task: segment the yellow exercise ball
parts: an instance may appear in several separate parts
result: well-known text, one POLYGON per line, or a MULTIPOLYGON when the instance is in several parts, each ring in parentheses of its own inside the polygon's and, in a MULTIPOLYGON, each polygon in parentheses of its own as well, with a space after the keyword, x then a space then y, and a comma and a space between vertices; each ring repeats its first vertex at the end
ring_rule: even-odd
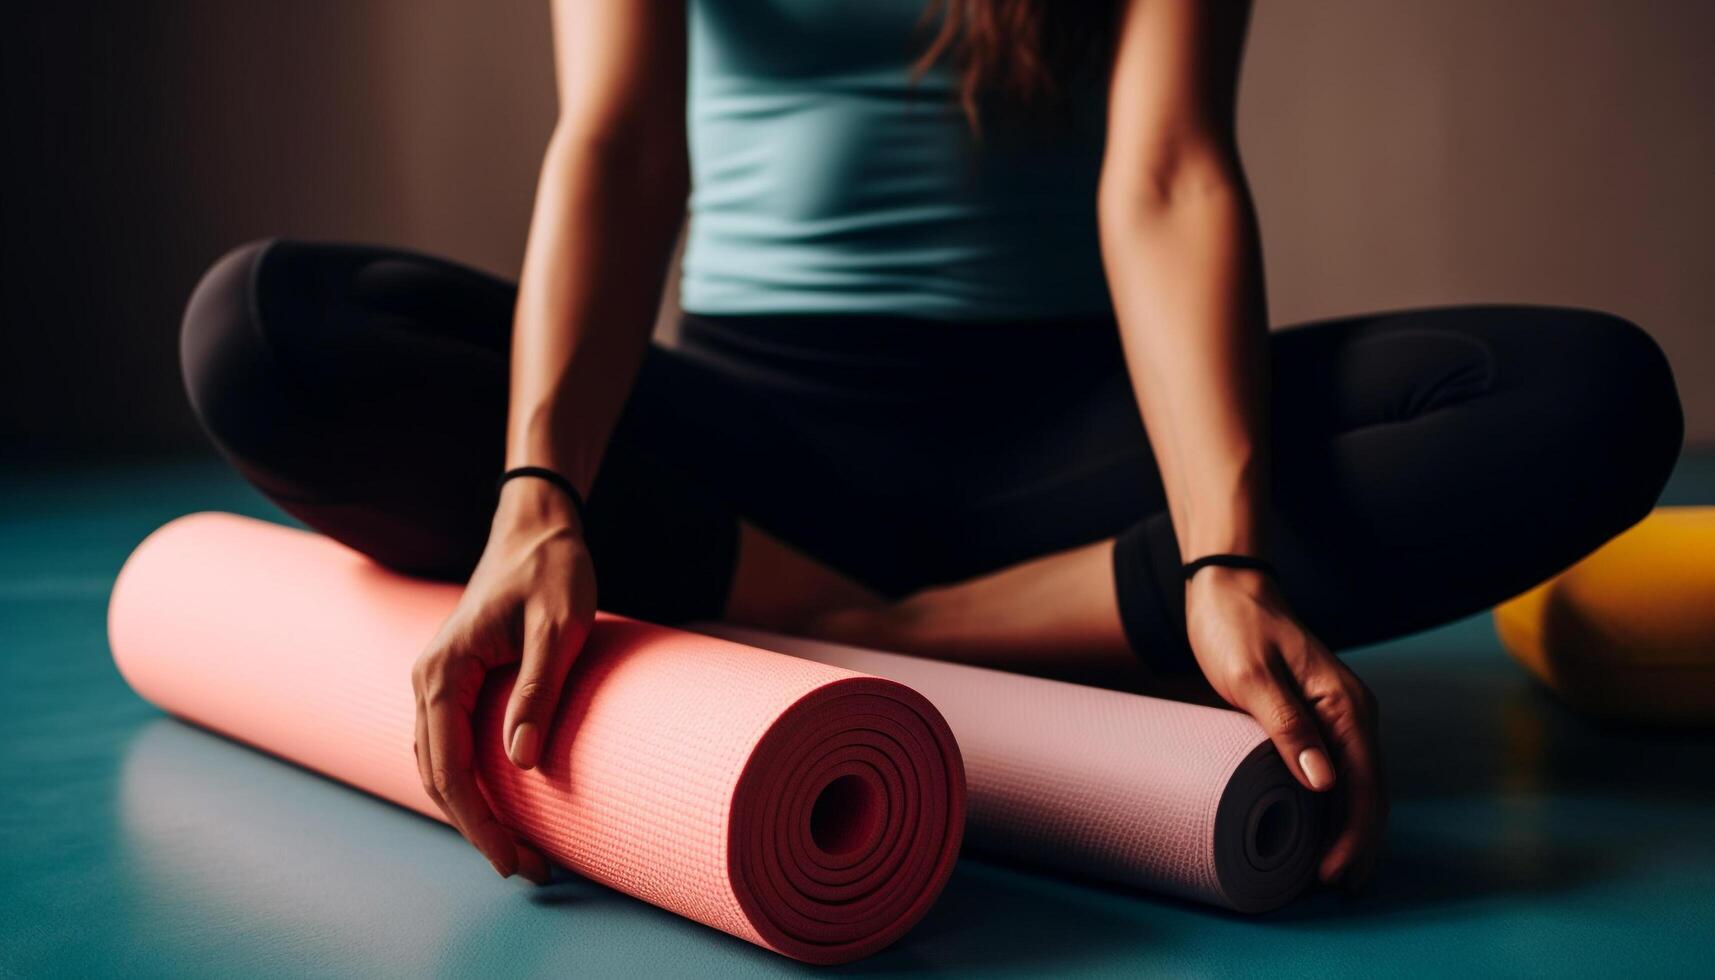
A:
POLYGON ((1569 704, 1602 717, 1655 724, 1715 725, 1715 507, 1663 507, 1558 576, 1493 610, 1498 636, 1511 655, 1569 704))

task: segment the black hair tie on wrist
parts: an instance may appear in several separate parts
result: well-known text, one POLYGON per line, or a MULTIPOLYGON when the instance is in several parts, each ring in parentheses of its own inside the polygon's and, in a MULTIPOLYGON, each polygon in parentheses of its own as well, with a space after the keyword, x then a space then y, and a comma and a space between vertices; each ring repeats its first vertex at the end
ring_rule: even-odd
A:
POLYGON ((1245 555, 1217 553, 1203 556, 1183 564, 1182 569, 1184 579, 1188 581, 1202 568, 1213 566, 1259 571, 1272 577, 1279 578, 1274 565, 1266 560, 1245 555))
POLYGON ((569 500, 581 526, 587 530, 586 506, 582 496, 570 480, 554 470, 539 466, 522 466, 505 470, 498 478, 495 485, 496 496, 508 481, 517 478, 536 478, 546 481, 564 493, 569 500))

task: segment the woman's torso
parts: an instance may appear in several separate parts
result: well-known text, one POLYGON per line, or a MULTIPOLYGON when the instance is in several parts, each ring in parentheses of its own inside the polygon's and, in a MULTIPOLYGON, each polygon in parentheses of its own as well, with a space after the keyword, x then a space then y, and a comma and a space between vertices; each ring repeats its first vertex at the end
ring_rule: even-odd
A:
POLYGON ((1023 319, 1101 315, 1110 309, 1097 243, 1095 194, 1102 144, 1101 91, 1093 85, 1050 119, 1026 124, 985 118, 983 135, 975 137, 957 103, 954 71, 940 66, 914 81, 910 67, 928 40, 919 26, 925 0, 691 0, 688 123, 693 176, 692 213, 681 283, 683 308, 704 315, 839 313, 898 315, 958 320, 1023 319))

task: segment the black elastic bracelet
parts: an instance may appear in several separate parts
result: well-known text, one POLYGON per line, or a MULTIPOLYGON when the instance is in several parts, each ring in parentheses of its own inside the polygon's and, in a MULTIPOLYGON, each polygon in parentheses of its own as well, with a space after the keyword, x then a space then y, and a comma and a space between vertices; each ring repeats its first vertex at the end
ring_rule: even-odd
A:
POLYGON ((495 490, 497 497, 505 483, 515 478, 530 477, 541 479, 555 486, 567 496, 578 518, 580 526, 587 528, 586 506, 582 496, 570 480, 557 472, 546 467, 534 466, 521 466, 504 471, 496 481, 495 490))
POLYGON ((1202 568, 1213 566, 1260 571, 1272 577, 1279 577, 1273 564, 1263 559, 1245 555, 1217 553, 1203 556, 1183 564, 1182 569, 1184 579, 1188 581, 1202 568))

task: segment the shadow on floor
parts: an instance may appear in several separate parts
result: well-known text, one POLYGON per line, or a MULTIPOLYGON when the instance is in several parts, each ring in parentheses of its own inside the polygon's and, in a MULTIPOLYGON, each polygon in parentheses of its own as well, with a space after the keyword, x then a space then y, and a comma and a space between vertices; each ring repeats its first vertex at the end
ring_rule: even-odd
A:
MULTIPOLYGON (((116 805, 136 889, 159 907, 196 910, 195 921, 219 921, 222 935, 287 936, 309 963, 380 956, 393 967, 441 972, 457 961, 548 965, 600 920, 646 923, 652 942, 707 950, 717 935, 699 925, 563 872, 546 888, 518 890, 496 887, 479 861, 457 861, 466 845, 438 824, 340 786, 297 767, 171 719, 161 717, 144 725, 126 747, 116 805), (377 909, 388 908, 389 932, 378 935, 372 927, 377 909), (461 888, 456 878, 467 871, 475 888, 461 888)), ((961 863, 941 900, 907 940, 847 971, 865 973, 951 964, 967 969, 1001 966, 1061 970, 1075 968, 1082 957, 1097 962, 1148 938, 1144 916, 1120 914, 1097 892, 1008 869, 968 861, 961 863)), ((753 968, 812 971, 736 940, 718 940, 722 957, 753 968)), ((213 951, 217 937, 203 939, 213 951)))
POLYGON ((1715 771, 1715 731, 1613 724, 1583 716, 1564 706, 1495 647, 1486 663, 1470 653, 1389 658, 1383 650, 1365 660, 1360 671, 1376 692, 1384 710, 1383 736, 1389 776, 1396 801, 1485 796, 1503 799, 1546 796, 1645 799, 1693 804, 1715 804, 1715 781, 1705 775, 1715 771))

